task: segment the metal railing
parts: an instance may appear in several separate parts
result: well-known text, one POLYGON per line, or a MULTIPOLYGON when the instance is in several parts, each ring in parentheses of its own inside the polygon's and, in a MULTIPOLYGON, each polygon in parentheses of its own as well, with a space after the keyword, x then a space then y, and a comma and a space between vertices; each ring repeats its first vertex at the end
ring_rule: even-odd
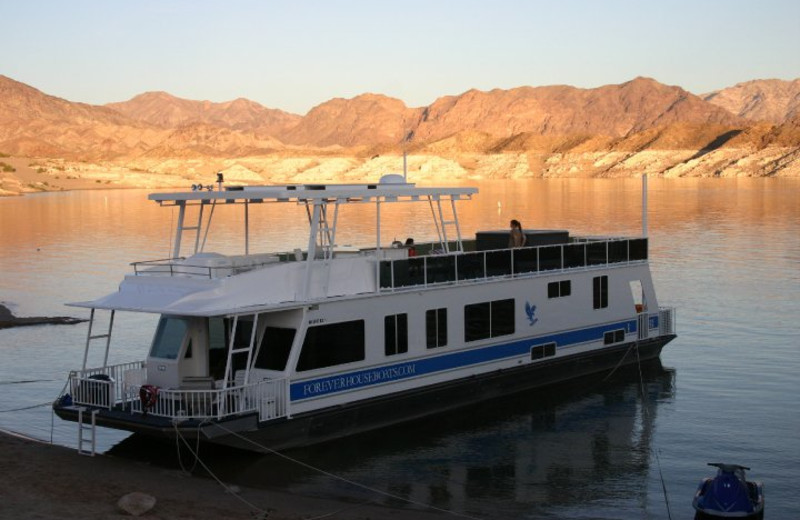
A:
MULTIPOLYGON (((147 414, 166 418, 199 419, 222 418, 257 411, 260 421, 288 416, 288 378, 261 381, 224 389, 194 390, 170 389, 159 389, 155 404, 146 410, 147 414)), ((133 413, 146 413, 138 394, 141 386, 147 382, 143 361, 98 368, 70 372, 68 387, 74 404, 110 409, 118 406, 133 413)))
POLYGON ((71 371, 69 375, 69 388, 74 404, 96 406, 110 409, 120 402, 126 399, 128 386, 132 383, 132 378, 136 374, 144 374, 144 361, 138 361, 76 371, 71 371))
POLYGON ((184 263, 185 257, 132 262, 135 276, 185 276, 207 278, 220 278, 228 275, 241 273, 261 268, 268 265, 274 264, 276 260, 247 263, 240 263, 232 262, 221 265, 200 265, 184 263))
POLYGON ((625 263, 647 261, 647 238, 621 239, 595 239, 577 238, 568 243, 520 248, 479 251, 442 255, 435 254, 396 260, 382 260, 380 267, 380 290, 391 290, 404 287, 448 283, 458 283, 500 277, 513 277, 535 273, 601 266, 616 263, 625 263))
POLYGON ((288 380, 284 378, 264 381, 224 389, 200 390, 159 389, 155 404, 145 410, 140 400, 136 399, 130 401, 132 413, 146 413, 150 415, 169 418, 192 419, 218 419, 253 412, 257 412, 261 421, 288 416, 288 380))

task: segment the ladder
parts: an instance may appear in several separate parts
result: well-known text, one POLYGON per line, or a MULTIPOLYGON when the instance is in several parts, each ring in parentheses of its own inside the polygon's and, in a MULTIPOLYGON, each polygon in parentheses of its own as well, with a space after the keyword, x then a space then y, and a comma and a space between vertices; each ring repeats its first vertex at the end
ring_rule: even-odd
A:
MULTIPOLYGON (((328 217, 328 209, 329 201, 323 201, 320 203, 310 201, 306 203, 306 209, 311 230, 311 234, 315 235, 316 247, 322 250, 323 255, 323 259, 328 260, 332 258, 335 244, 335 238, 339 207, 339 201, 337 200, 334 205, 334 211, 332 225, 328 217)), ((312 253, 309 248, 309 255, 312 253)))
POLYGON ((78 407, 78 454, 86 456, 95 456, 96 452, 96 416, 99 411, 95 409, 90 411, 90 421, 88 425, 85 421, 85 417, 84 413, 88 411, 86 407, 78 407))
POLYGON ((246 355, 245 371, 245 375, 241 384, 245 386, 248 382, 251 362, 252 362, 253 349, 258 327, 258 314, 254 314, 251 335, 250 339, 246 347, 236 347, 236 332, 239 320, 239 316, 234 316, 233 323, 231 328, 228 352, 224 380, 224 389, 229 388, 234 381, 235 375, 233 372, 234 356, 246 355))
POLYGON ((92 334, 95 323, 95 308, 91 308, 87 337, 84 354, 82 369, 86 371, 90 346, 93 341, 105 339, 105 349, 103 367, 107 366, 111 337, 113 326, 115 311, 111 309, 110 314, 107 332, 100 334, 92 334))
MULTIPOLYGON (((189 226, 185 225, 186 213, 186 208, 187 204, 183 201, 179 201, 179 213, 172 255, 173 258, 179 258, 181 251, 181 244, 184 233, 188 231, 195 231, 194 242, 194 253, 197 253, 202 248, 200 244, 200 239, 203 228, 203 216, 206 203, 201 201, 197 211, 197 220, 195 225, 189 226)), ((216 204, 216 199, 212 204, 211 215, 206 226, 206 234, 208 233, 208 229, 216 204)))
POLYGON ((457 251, 463 252, 463 246, 458 218, 455 203, 456 199, 451 196, 449 200, 450 211, 449 216, 445 216, 446 210, 446 205, 443 207, 441 196, 437 195, 429 196, 429 201, 440 244, 443 251, 447 253, 451 252, 448 235, 448 228, 451 228, 451 236, 455 234, 456 246, 457 251))

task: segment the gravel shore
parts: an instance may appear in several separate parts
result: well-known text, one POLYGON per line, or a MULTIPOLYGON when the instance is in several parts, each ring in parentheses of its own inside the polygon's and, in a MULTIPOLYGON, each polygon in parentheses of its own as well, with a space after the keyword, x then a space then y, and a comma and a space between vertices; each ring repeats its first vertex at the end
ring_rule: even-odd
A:
POLYGON ((23 438, 0 430, 0 519, 20 518, 46 520, 66 519, 101 520, 133 518, 116 506, 119 499, 129 493, 140 492, 156 497, 155 507, 137 518, 148 520, 177 520, 258 519, 283 520, 323 518, 345 520, 389 519, 400 520, 445 518, 450 516, 416 509, 394 509, 374 504, 350 503, 296 495, 280 491, 235 487, 236 493, 228 492, 215 481, 108 455, 81 456, 75 450, 23 438))

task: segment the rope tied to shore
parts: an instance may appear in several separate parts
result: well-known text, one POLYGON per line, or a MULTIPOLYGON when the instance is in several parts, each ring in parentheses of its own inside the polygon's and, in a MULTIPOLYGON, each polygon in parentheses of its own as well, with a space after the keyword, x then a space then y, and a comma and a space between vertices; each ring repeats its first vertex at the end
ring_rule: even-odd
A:
POLYGON ((8 413, 22 411, 36 408, 51 405, 52 403, 48 401, 48 402, 41 403, 33 405, 17 408, 5 410, 0 410, 0 413, 8 413))

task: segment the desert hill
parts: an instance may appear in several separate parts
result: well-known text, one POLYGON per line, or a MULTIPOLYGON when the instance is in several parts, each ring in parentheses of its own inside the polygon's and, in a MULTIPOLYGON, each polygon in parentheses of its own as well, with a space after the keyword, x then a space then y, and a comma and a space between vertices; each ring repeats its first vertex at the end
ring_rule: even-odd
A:
POLYGON ((425 141, 439 139, 455 132, 468 129, 487 133, 498 137, 510 137, 525 133, 541 135, 600 135, 620 137, 652 128, 679 122, 688 123, 737 125, 740 120, 725 110, 710 104, 678 87, 670 87, 646 78, 638 78, 621 85, 611 85, 593 89, 580 89, 568 86, 524 87, 508 90, 497 89, 487 92, 472 90, 454 98, 441 98, 426 109, 421 123, 415 132, 415 138, 425 141))
POLYGON ((754 121, 769 122, 780 124, 800 116, 800 78, 790 81, 784 81, 775 79, 750 81, 704 95, 703 99, 741 117, 754 121))
MULTIPOLYGON (((32 158, 31 167, 45 176, 71 169, 73 178, 93 174, 96 182, 149 186, 181 184, 181 179, 222 170, 242 182, 357 181, 396 167, 402 149, 412 154, 409 163, 419 178, 518 178, 576 176, 629 176, 644 173, 663 176, 800 176, 800 81, 760 80, 745 83, 701 97, 646 77, 587 90, 568 86, 524 87, 486 91, 470 90, 458 95, 443 96, 426 107, 407 107, 403 101, 375 93, 325 101, 302 116, 267 107, 242 98, 222 103, 181 99, 163 92, 147 92, 127 101, 100 106, 65 101, 0 74, 0 155, 32 158)), ((26 189, 58 186, 45 180, 26 189)), ((14 183, 13 172, 5 171, 6 187, 14 183)))
POLYGON ((279 135, 297 124, 301 116, 274 109, 267 108, 255 102, 242 98, 227 102, 219 103, 181 99, 164 92, 146 92, 127 101, 107 104, 105 106, 131 119, 165 128, 174 128, 188 124, 202 123, 219 126, 223 126, 238 130, 252 131, 257 130, 268 134, 279 135))
POLYGON ((0 151, 20 156, 62 158, 77 160, 90 160, 98 158, 115 159, 136 155, 154 146, 168 135, 166 131, 127 117, 107 107, 72 102, 46 94, 32 87, 0 75, 0 151))

